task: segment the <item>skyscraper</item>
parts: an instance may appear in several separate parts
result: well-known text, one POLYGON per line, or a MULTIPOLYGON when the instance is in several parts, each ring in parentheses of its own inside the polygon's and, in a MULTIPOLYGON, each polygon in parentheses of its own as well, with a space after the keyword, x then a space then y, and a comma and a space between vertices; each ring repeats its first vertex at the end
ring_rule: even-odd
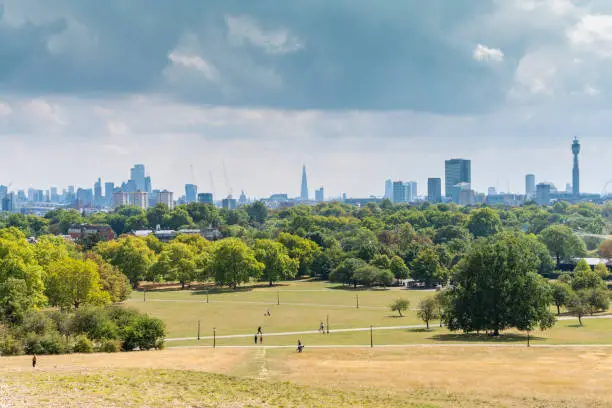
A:
POLYGON ((212 205, 214 203, 213 198, 213 194, 211 193, 199 193, 198 196, 198 202, 201 203, 210 204, 212 205))
POLYGON ((175 208, 174 207, 173 192, 170 192, 166 190, 163 190, 157 193, 157 203, 161 203, 166 205, 171 209, 175 208))
POLYGON ((300 200, 303 201, 308 201, 309 199, 308 187, 307 180, 306 169, 304 164, 303 166, 302 178, 301 185, 301 189, 300 200))
POLYGON ((146 176, 144 180, 144 190, 146 193, 151 194, 152 191, 151 178, 150 176, 146 176))
POLYGON ((186 184, 185 187, 185 198, 187 203, 194 202, 196 201, 197 197, 197 186, 194 184, 186 184))
POLYGON ((102 205, 102 185, 101 178, 98 178, 98 179, 94 185, 94 205, 97 206, 102 205))
POLYGON ((130 171, 130 179, 134 181, 135 185, 135 191, 139 191, 146 192, 145 177, 145 168, 143 164, 136 164, 130 171))
POLYGON ((441 178, 428 178, 428 201, 431 203, 441 203, 441 178))
POLYGON ((406 185, 408 189, 407 196, 408 201, 411 202, 415 201, 417 197, 417 182, 413 181, 408 181, 408 182, 404 184, 406 185))
POLYGON ((114 189, 114 183, 112 182, 105 182, 104 187, 105 203, 107 206, 111 206, 112 202, 112 197, 114 189))
POLYGON ((322 187, 318 188, 320 189, 315 190, 315 200, 318 202, 323 202, 324 200, 324 188, 322 187))
POLYGON ((547 183, 539 183, 536 187, 536 203, 539 205, 544 206, 548 206, 550 203, 550 195, 551 185, 547 183))
POLYGON ((391 179, 387 179, 385 182, 385 191, 384 198, 391 199, 392 199, 393 189, 393 183, 391 179))
POLYGON ((579 166, 578 155, 580 152, 580 144, 576 136, 572 144, 573 161, 572 184, 572 191, 573 195, 578 196, 580 193, 579 166))
POLYGON ((532 174, 527 174, 525 178, 525 189, 526 197, 527 199, 531 199, 535 198, 536 190, 535 176, 532 174))
POLYGON ((471 183, 471 161, 463 159, 451 159, 445 161, 445 196, 452 199, 453 202, 458 203, 459 201, 459 192, 466 189, 469 190, 471 183))

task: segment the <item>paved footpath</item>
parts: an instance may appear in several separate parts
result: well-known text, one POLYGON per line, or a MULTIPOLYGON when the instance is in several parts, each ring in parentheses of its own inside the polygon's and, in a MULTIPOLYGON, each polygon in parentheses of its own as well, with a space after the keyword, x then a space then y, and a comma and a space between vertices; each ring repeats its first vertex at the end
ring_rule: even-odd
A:
MULTIPOLYGON (((329 330, 329 333, 359 332, 372 330, 376 331, 381 330, 396 330, 415 329, 426 328, 425 324, 421 324, 417 325, 388 326, 378 327, 369 327, 353 328, 335 329, 329 330)), ((311 334, 315 334, 322 333, 318 330, 310 330, 308 331, 278 332, 274 333, 265 333, 265 337, 274 336, 300 335, 311 334)), ((218 339, 250 338, 254 334, 236 334, 232 335, 222 335, 214 336, 218 339)), ((197 337, 183 337, 181 338, 168 338, 164 341, 169 342, 184 341, 197 340, 197 337)), ((599 316, 584 316, 583 319, 608 319, 612 318, 612 315, 603 315, 599 316)), ((577 320, 577 318, 572 316, 563 316, 556 319, 559 320, 564 321, 571 320, 577 320)), ((213 336, 201 336, 199 340, 208 340, 213 339, 213 336)))

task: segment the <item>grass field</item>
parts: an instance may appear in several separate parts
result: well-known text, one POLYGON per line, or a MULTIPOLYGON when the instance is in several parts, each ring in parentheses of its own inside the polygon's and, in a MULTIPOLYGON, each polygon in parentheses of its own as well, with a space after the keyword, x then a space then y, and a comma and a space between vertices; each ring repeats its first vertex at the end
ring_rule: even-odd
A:
POLYGON ((40 356, 38 369, 31 370, 29 357, 0 358, 0 405, 5 406, 85 406, 124 407, 147 406, 294 407, 301 406, 324 407, 474 407, 612 407, 612 396, 608 391, 612 385, 612 350, 602 348, 580 348, 560 349, 456 346, 451 348, 418 347, 406 349, 307 349, 301 354, 285 349, 187 349, 95 355, 40 356))
MULTIPOLYGON (((266 286, 237 290, 210 290, 207 296, 206 291, 174 290, 146 291, 146 302, 144 292, 134 292, 128 305, 160 318, 166 322, 169 338, 197 337, 199 319, 201 340, 174 341, 168 342, 168 346, 212 345, 213 328, 216 328, 217 345, 253 345, 253 339, 249 334, 254 334, 258 326, 262 326, 265 345, 294 345, 298 338, 308 345, 370 345, 370 331, 321 334, 294 334, 283 336, 267 336, 266 333, 299 332, 317 330, 321 321, 326 322, 329 317, 330 329, 405 326, 422 325, 414 310, 422 298, 433 296, 436 292, 395 288, 384 290, 358 290, 322 282, 290 282, 270 288, 266 286), (410 299, 411 309, 405 312, 403 317, 389 310, 388 305, 399 297, 410 299), (249 335, 241 338, 222 338, 229 335, 249 335), (271 311, 272 317, 263 316, 268 307, 271 311)), ((506 332, 499 338, 493 339, 486 336, 468 336, 461 333, 451 333, 434 321, 429 332, 420 328, 388 330, 375 330, 374 343, 378 345, 403 344, 477 342, 526 343, 526 333, 506 332)), ((544 332, 536 331, 531 333, 531 338, 535 344, 612 344, 612 319, 584 319, 584 327, 580 327, 576 318, 569 320, 560 320, 553 329, 544 332)))

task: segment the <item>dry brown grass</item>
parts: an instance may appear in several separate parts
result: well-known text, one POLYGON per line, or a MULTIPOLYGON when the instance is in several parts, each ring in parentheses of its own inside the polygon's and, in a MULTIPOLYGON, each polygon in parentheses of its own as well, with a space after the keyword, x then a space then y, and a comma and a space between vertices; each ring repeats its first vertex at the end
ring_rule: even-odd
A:
MULTIPOLYGON (((36 372, 61 375, 73 373, 81 375, 107 372, 111 370, 141 369, 197 371, 215 372, 259 379, 271 384, 277 381, 287 381, 320 389, 340 390, 358 393, 374 391, 393 395, 406 401, 444 407, 484 407, 495 406, 518 407, 612 407, 612 396, 608 391, 612 386, 612 350, 604 348, 518 348, 506 347, 454 346, 450 347, 420 347, 396 349, 307 349, 300 355, 289 349, 264 350, 260 349, 188 349, 112 354, 52 356, 40 356, 36 372)), ((0 358, 0 378, 13 375, 22 376, 32 371, 29 357, 0 358)))

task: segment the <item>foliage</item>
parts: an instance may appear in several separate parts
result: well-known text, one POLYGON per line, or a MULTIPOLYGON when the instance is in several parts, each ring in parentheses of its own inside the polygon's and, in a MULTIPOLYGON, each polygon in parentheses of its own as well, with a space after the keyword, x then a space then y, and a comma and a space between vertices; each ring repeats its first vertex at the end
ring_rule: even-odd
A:
POLYGON ((411 277, 417 281, 424 282, 426 286, 430 287, 437 283, 446 281, 446 271, 440 264, 439 256, 432 247, 427 247, 419 252, 416 258, 411 262, 411 277))
POLYGON ((75 309, 84 304, 103 305, 111 302, 111 298, 109 294, 102 289, 98 267, 92 260, 76 260, 69 258, 54 262, 49 265, 46 283, 47 288, 46 293, 49 299, 50 304, 64 308, 74 307, 75 309))
POLYGON ((265 269, 265 265, 257 260, 253 251, 242 240, 235 238, 228 238, 216 242, 213 246, 213 251, 210 266, 210 271, 218 285, 226 285, 235 289, 239 284, 249 281, 250 278, 259 279, 265 269))
POLYGON ((298 261, 289 256, 287 248, 280 243, 269 239, 259 239, 255 241, 254 248, 255 258, 264 265, 263 273, 260 279, 268 282, 271 287, 274 281, 292 279, 297 274, 298 266, 298 261))
POLYGON ((553 323, 548 308, 550 297, 550 288, 542 278, 536 273, 540 260, 531 248, 531 240, 521 233, 501 233, 475 243, 468 254, 460 263, 453 278, 454 284, 450 292, 450 305, 447 318, 449 329, 454 330, 460 329, 466 332, 488 330, 492 330, 496 336, 500 330, 512 327, 522 330, 532 330, 537 324, 543 329, 553 323))
POLYGON ((410 304, 409 300, 400 298, 398 298, 389 306, 391 311, 396 311, 398 312, 400 317, 402 317, 402 311, 404 311, 408 310, 410 304))
POLYGON ((540 240, 544 243, 550 252, 551 256, 555 259, 557 266, 563 261, 570 261, 574 258, 579 257, 584 255, 586 249, 584 243, 580 238, 576 236, 570 228, 564 225, 553 225, 544 229, 539 235, 540 240))
POLYGON ((154 251, 148 246, 146 241, 140 238, 128 236, 117 239, 119 240, 101 243, 96 247, 96 251, 108 262, 114 266, 118 267, 121 272, 126 275, 134 288, 138 285, 138 283, 147 273, 151 265, 155 262, 156 256, 154 251))
POLYGON ((560 308, 563 306, 567 306, 569 302, 573 295, 572 287, 567 283, 559 281, 555 281, 550 284, 551 288, 551 295, 554 303, 557 308, 557 314, 560 315, 560 308))
POLYGON ((162 343, 166 333, 164 324, 160 319, 154 318, 144 315, 137 317, 133 324, 126 328, 123 341, 123 350, 130 351, 138 348, 141 350, 149 350, 153 348, 159 348, 162 343))
POLYGON ((93 353, 94 351, 94 345, 92 341, 85 336, 83 335, 79 335, 76 339, 73 348, 73 352, 78 353, 93 353))
POLYGON ((491 208, 482 208, 472 212, 467 223, 467 228, 474 237, 486 237, 500 232, 502 228, 502 223, 499 214, 491 208))
POLYGON ((434 319, 440 318, 438 303, 435 298, 431 297, 429 298, 425 298, 420 301, 419 305, 419 309, 417 312, 417 317, 422 320, 426 323, 427 329, 429 329, 429 322, 434 319))

